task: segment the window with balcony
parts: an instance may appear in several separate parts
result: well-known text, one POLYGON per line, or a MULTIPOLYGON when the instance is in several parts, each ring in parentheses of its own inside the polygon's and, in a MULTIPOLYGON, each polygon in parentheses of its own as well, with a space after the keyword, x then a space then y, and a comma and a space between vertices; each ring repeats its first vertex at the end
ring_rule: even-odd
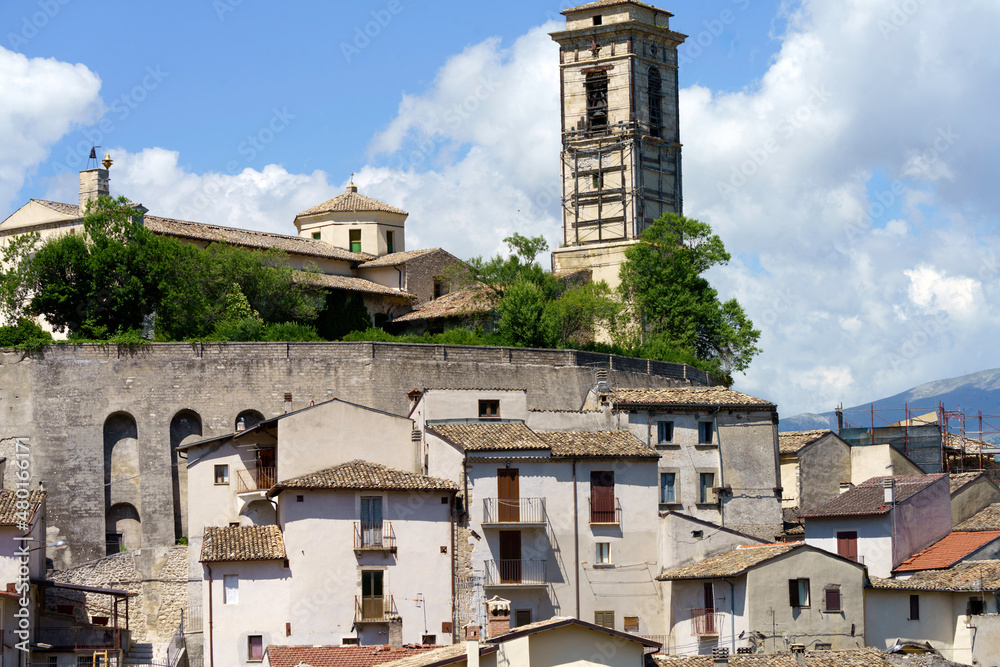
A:
POLYGON ((668 445, 673 443, 674 433, 674 421, 657 421, 657 444, 662 445, 668 445))
POLYGON ((362 574, 362 591, 360 615, 360 620, 365 621, 378 622, 385 619, 384 571, 380 570, 364 570, 362 574))
POLYGON ((713 445, 713 423, 709 421, 704 422, 699 422, 699 445, 713 445))
POLYGON ((218 464, 214 466, 214 476, 216 485, 229 485, 229 466, 226 464, 218 464))
POLYGON ((262 635, 248 635, 248 661, 262 661, 264 656, 263 638, 262 635))
POLYGON ((792 608, 806 608, 810 607, 810 580, 804 579, 793 579, 789 580, 789 603, 792 608))
POLYGON ((590 524, 616 524, 617 520, 614 471, 592 471, 590 475, 591 495, 591 513, 590 524))
POLYGON ((224 604, 230 605, 234 604, 238 604, 239 598, 239 579, 238 575, 224 575, 223 579, 224 587, 224 604))
POLYGON ((694 608, 690 610, 691 616, 692 636, 704 637, 705 636, 714 636, 719 635, 714 586, 714 582, 705 582, 703 586, 703 607, 699 608, 694 608))
POLYGON ((676 484, 677 474, 673 472, 660 472, 660 503, 665 504, 675 504, 677 501, 676 484))
POLYGON ((362 496, 360 502, 360 522, 356 524, 355 537, 355 550, 382 550, 394 552, 396 548, 394 535, 390 522, 383 521, 383 500, 381 496, 362 496))
POLYGON ((276 450, 272 447, 266 447, 255 450, 253 466, 239 472, 239 486, 238 491, 242 493, 247 492, 268 490, 277 482, 276 471, 276 450))

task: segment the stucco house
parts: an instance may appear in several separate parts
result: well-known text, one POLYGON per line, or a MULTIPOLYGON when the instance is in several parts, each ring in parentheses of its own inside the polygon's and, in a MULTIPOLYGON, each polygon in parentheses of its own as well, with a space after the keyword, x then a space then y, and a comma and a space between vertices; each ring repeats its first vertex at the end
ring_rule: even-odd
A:
POLYGON ((667 571, 656 578, 663 583, 664 603, 667 609, 667 640, 663 651, 675 655, 709 653, 717 647, 728 648, 732 654, 739 648, 749 648, 755 652, 776 652, 794 649, 798 645, 804 650, 863 648, 865 569, 861 564, 802 543, 780 544, 744 546, 693 564, 667 571))
POLYGON ((802 511, 808 510, 840 494, 844 487, 849 487, 851 480, 851 447, 831 430, 781 432, 778 437, 782 494, 781 499, 782 508, 795 508, 802 511))
POLYGON ((894 568, 917 552, 929 546, 951 532, 951 509, 949 480, 946 474, 921 475, 872 478, 831 500, 802 514, 805 525, 805 540, 808 544, 865 564, 873 576, 888 577, 894 568))
POLYGON ((968 473, 951 473, 950 478, 952 523, 956 526, 969 519, 981 511, 994 504, 1000 502, 1000 488, 989 478, 981 472, 972 472, 968 473))

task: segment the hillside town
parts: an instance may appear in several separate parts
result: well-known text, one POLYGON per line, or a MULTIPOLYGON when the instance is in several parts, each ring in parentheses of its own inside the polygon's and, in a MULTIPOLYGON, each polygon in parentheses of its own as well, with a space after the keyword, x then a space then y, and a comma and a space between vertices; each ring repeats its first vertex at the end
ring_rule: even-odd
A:
MULTIPOLYGON (((0 666, 149 666, 554 667, 569 665, 758 667, 1000 664, 1000 475, 983 441, 954 439, 943 413, 877 426, 779 432, 778 404, 733 390, 694 366, 587 350, 361 342, 66 344, 34 349, 0 349, 0 666)), ((550 255, 553 275, 616 286, 626 251, 656 219, 683 211, 677 50, 687 37, 670 29, 671 13, 637 0, 600 0, 564 10, 565 28, 551 35, 560 50, 564 245, 550 255)), ((297 214, 286 235, 162 217, 136 203, 134 217, 155 234, 204 248, 213 243, 286 253, 299 278, 339 297, 359 297, 373 322, 408 331, 441 331, 491 310, 477 289, 452 285, 448 271, 464 262, 446 248, 410 249, 405 238, 407 211, 359 192, 353 180, 344 193, 297 214)), ((83 233, 89 204, 112 193, 113 155, 81 171, 78 203, 31 199, 0 224, 0 245, 35 231, 43 239, 83 233)))

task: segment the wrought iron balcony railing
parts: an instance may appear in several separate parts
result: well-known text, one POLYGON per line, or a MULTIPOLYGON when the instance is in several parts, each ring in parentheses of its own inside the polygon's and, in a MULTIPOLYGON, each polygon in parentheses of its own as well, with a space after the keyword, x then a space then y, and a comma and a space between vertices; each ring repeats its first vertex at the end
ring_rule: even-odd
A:
POLYGON ((268 490, 276 483, 276 467, 256 467, 237 471, 238 483, 238 492, 240 493, 253 491, 268 490))
POLYGON ((396 540, 391 522, 370 523, 364 522, 354 522, 354 550, 359 551, 382 551, 396 553, 396 540))
POLYGON ((546 560, 503 559, 503 560, 490 560, 485 562, 486 572, 486 586, 546 586, 546 560))
POLYGON ((483 524, 532 524, 545 525, 546 519, 545 498, 520 498, 516 499, 488 498, 484 500, 484 515, 483 524))
POLYGON ((379 596, 355 596, 355 623, 386 623, 398 616, 393 599, 391 595, 383 595, 379 596))

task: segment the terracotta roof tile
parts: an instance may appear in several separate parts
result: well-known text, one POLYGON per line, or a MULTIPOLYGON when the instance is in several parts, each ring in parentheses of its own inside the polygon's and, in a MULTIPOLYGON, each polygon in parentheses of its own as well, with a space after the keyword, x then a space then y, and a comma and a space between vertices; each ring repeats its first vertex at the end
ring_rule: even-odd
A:
POLYGON ((399 208, 385 203, 370 197, 358 194, 356 186, 349 185, 346 192, 322 203, 312 207, 298 214, 296 218, 332 212, 383 212, 406 216, 407 212, 399 208))
POLYGON ((516 450, 550 450, 549 444, 530 429, 524 423, 499 423, 481 422, 479 423, 447 424, 431 424, 428 428, 467 451, 516 450))
POLYGON ((281 530, 276 526, 240 526, 236 527, 206 527, 202 547, 201 562, 223 562, 277 560, 285 558, 285 550, 281 530))
POLYGON ((954 473, 950 474, 950 490, 953 495, 954 493, 983 475, 981 472, 972 472, 970 473, 954 473))
POLYGON ((926 570, 918 572, 907 578, 886 579, 870 577, 872 587, 878 589, 919 590, 950 592, 978 592, 982 590, 992 591, 1000 589, 1000 560, 961 561, 949 568, 941 570, 926 570))
POLYGON ((804 546, 803 542, 777 544, 742 546, 728 552, 708 558, 699 562, 671 570, 660 575, 656 578, 661 581, 715 578, 735 576, 742 573, 755 566, 783 555, 793 550, 804 546))
POLYGON ((673 16, 671 13, 649 4, 644 3, 637 0, 596 0, 596 1, 567 9, 561 13, 565 15, 579 11, 624 5, 631 5, 654 10, 673 16))
POLYGON ((595 431, 593 432, 536 432, 536 435, 549 445, 553 457, 588 457, 639 458, 659 459, 659 452, 647 446, 628 431, 595 431))
MULTIPOLYGON (((385 667, 426 667, 436 665, 448 664, 452 662, 461 662, 467 655, 467 648, 465 644, 461 643, 428 651, 421 654, 400 659, 389 663, 385 663, 385 667)), ((497 652, 497 647, 488 645, 480 645, 480 656, 497 652)))
MULTIPOLYGON (((825 503, 805 512, 801 515, 804 519, 844 516, 873 516, 885 514, 889 511, 889 506, 885 504, 884 493, 882 482, 889 477, 876 477, 862 483, 825 503)), ((895 495, 897 503, 904 501, 946 476, 944 473, 925 475, 895 476, 895 495)))
MULTIPOLYGON (((17 508, 18 497, 14 490, 0 489, 0 526, 23 526, 24 520, 23 510, 17 508)), ((29 525, 41 503, 46 498, 46 491, 34 490, 29 493, 27 500, 28 504, 27 516, 29 525)))
POLYGON ((954 527, 955 531, 971 532, 972 531, 987 531, 1000 530, 1000 503, 995 503, 985 508, 965 521, 954 527))
POLYGON ((434 252, 445 252, 440 248, 431 248, 425 249, 398 252, 387 254, 359 265, 357 268, 363 269, 398 266, 406 263, 412 260, 434 252))
MULTIPOLYGON (((789 653, 767 654, 741 654, 729 656, 729 667, 890 667, 894 664, 886 659, 883 653, 875 649, 866 648, 840 651, 808 651, 804 654, 794 655, 789 653)), ((683 657, 674 657, 657 654, 653 656, 657 665, 664 667, 713 667, 713 657, 708 655, 683 657)))
POLYGON ((397 649, 391 649, 387 646, 278 646, 272 645, 267 647, 268 659, 272 667, 298 667, 303 664, 313 667, 373 667, 435 650, 436 646, 408 646, 397 649))
POLYGON ((779 451, 783 454, 793 454, 823 437, 833 432, 828 429, 816 430, 795 431, 779 433, 779 451))
POLYGON ((350 462, 277 483, 267 494, 272 497, 284 489, 362 490, 424 490, 428 491, 457 490, 456 484, 448 480, 411 473, 364 460, 355 460, 350 462))
POLYGON ((626 407, 630 405, 653 405, 707 407, 750 407, 773 408, 773 404, 765 400, 720 387, 685 387, 683 388, 657 389, 618 389, 615 399, 619 407, 626 407))
POLYGON ((301 283, 342 290, 396 297, 403 299, 415 299, 416 296, 402 290, 392 288, 361 278, 351 276, 335 275, 303 271, 297 271, 294 276, 296 281, 301 283))
POLYGON ((494 302, 490 293, 483 289, 470 288, 446 294, 438 298, 419 305, 412 311, 393 319, 394 323, 439 319, 451 317, 460 317, 477 314, 486 313, 492 310, 494 302))
POLYGON ((82 217, 78 205, 35 199, 31 199, 30 201, 36 202, 60 213, 73 216, 82 217))
POLYGON ((979 532, 952 532, 934 544, 912 556, 897 567, 893 572, 910 572, 937 569, 945 569, 966 558, 989 543, 1000 538, 1000 531, 981 531, 979 532))

